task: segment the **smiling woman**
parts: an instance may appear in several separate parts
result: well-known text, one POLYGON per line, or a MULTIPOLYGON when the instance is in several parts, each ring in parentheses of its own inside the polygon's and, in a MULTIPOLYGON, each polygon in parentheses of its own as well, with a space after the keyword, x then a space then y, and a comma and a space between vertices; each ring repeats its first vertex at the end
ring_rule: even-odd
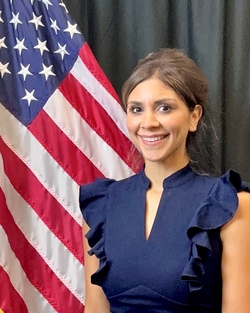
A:
POLYGON ((189 132, 195 132, 202 113, 202 107, 197 104, 191 112, 186 104, 178 94, 171 88, 166 85, 156 76, 142 82, 133 89, 128 98, 127 109, 127 126, 131 139, 135 145, 140 151, 148 167, 150 162, 163 162, 165 167, 174 168, 178 170, 185 166, 188 162, 188 157, 186 149, 186 140, 189 132))
POLYGON ((198 131, 204 126, 203 119, 207 109, 207 84, 204 76, 196 64, 182 52, 174 49, 163 49, 148 56, 140 62, 123 86, 123 101, 127 116, 127 126, 131 139, 140 151, 144 160, 144 169, 138 174, 120 181, 105 179, 98 180, 92 184, 81 186, 80 193, 80 205, 84 219, 83 224, 85 255, 86 301, 85 313, 148 313, 247 313, 250 307, 250 299, 248 295, 250 288, 250 259, 247 251, 250 251, 250 199, 249 190, 242 182, 239 174, 231 170, 220 177, 198 174, 194 169, 194 159, 191 155, 198 131))
MULTIPOLYGON (((129 103, 129 99, 138 88, 142 89, 141 83, 146 84, 147 80, 158 79, 158 89, 160 93, 165 87, 165 95, 168 89, 169 94, 173 96, 171 100, 166 98, 166 104, 169 110, 174 109, 178 103, 182 102, 185 108, 190 114, 193 110, 195 119, 190 121, 195 125, 194 131, 189 130, 185 139, 186 143, 186 151, 191 166, 199 172, 206 173, 212 171, 206 163, 202 162, 205 158, 207 163, 211 162, 207 148, 199 139, 199 133, 204 141, 205 137, 203 136, 209 126, 205 121, 208 103, 207 102, 208 88, 205 76, 195 63, 182 52, 175 49, 163 49, 157 52, 149 54, 146 58, 140 61, 123 87, 122 94, 122 98, 125 110, 129 113, 128 107, 129 103), (200 144, 203 144, 202 149, 200 144)), ((154 92, 154 87, 147 86, 148 93, 154 92)), ((209 133, 213 135, 212 126, 209 133)), ((155 104, 159 103, 157 99, 155 104)))

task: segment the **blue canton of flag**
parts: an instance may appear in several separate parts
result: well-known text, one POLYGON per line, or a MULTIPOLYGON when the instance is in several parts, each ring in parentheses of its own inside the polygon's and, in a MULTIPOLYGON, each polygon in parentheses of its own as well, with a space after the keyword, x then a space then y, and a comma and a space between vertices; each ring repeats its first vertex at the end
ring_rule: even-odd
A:
POLYGON ((44 105, 50 96, 58 87, 61 81, 72 67, 76 60, 79 50, 82 45, 84 40, 75 23, 70 17, 64 4, 54 0, 15 0, 11 1, 1 0, 0 7, 0 102, 17 118, 26 126, 33 120, 44 105), (45 25, 50 25, 50 27, 45 27, 45 25))

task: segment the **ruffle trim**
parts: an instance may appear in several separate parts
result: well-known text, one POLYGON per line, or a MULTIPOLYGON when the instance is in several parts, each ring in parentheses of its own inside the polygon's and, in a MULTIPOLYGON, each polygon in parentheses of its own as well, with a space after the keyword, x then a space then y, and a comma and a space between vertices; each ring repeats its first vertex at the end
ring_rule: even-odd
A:
POLYGON ((193 292, 202 288, 202 285, 199 280, 199 276, 205 273, 202 257, 204 249, 211 254, 212 252, 209 238, 208 231, 219 228, 228 222, 234 215, 238 206, 238 201, 237 192, 243 190, 241 179, 239 174, 231 170, 220 177, 213 187, 208 197, 197 210, 190 223, 187 234, 192 243, 189 263, 185 267, 181 278, 189 283, 189 291, 193 292))
POLYGON ((107 272, 109 268, 106 256, 104 246, 105 248, 105 241, 104 236, 105 238, 104 229, 104 223, 102 222, 94 228, 91 228, 87 234, 86 233, 86 237, 88 240, 89 244, 91 248, 88 252, 89 255, 94 255, 99 259, 100 263, 98 270, 91 276, 91 282, 94 284, 99 284, 103 277, 105 277, 107 272))
POLYGON ((100 285, 102 279, 105 277, 109 267, 105 252, 105 234, 106 212, 106 207, 108 191, 109 186, 116 180, 104 179, 97 179, 93 184, 84 185, 80 187, 80 207, 84 218, 90 229, 85 236, 87 238, 90 248, 91 248, 88 252, 89 255, 95 255, 99 259, 100 263, 98 270, 91 276, 91 283, 100 285))

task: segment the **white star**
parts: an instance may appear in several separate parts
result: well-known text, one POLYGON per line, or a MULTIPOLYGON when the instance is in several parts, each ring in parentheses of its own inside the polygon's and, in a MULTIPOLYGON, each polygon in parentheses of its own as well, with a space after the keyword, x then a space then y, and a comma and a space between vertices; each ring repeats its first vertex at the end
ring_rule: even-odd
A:
POLYGON ((75 34, 82 34, 75 28, 77 28, 77 24, 72 25, 69 21, 67 21, 68 25, 68 28, 65 29, 64 32, 69 32, 71 37, 72 39, 74 35, 75 34))
POLYGON ((49 51, 49 50, 46 45, 47 41, 43 41, 43 42, 38 38, 37 37, 38 43, 35 47, 34 45, 34 49, 39 49, 41 54, 42 56, 44 51, 49 51))
POLYGON ((15 47, 14 45, 14 49, 20 50, 19 51, 20 56, 21 54, 23 49, 28 50, 28 48, 24 46, 24 40, 26 39, 22 39, 22 41, 19 41, 18 37, 17 39, 16 37, 17 43, 15 47))
POLYGON ((28 75, 32 75, 32 74, 29 70, 30 65, 29 63, 26 67, 21 64, 19 65, 21 65, 21 69, 17 74, 23 75, 24 82, 26 80, 26 76, 28 75))
POLYGON ((55 31, 57 35, 57 30, 61 30, 60 29, 57 25, 57 21, 56 20, 52 20, 50 17, 51 23, 52 21, 51 28, 53 28, 55 31))
POLYGON ((4 24, 4 22, 1 16, 2 12, 1 10, 0 12, 0 22, 3 22, 4 24))
POLYGON ((17 29, 17 25, 19 24, 23 24, 22 23, 19 19, 18 16, 19 18, 19 12, 15 15, 12 11, 12 17, 13 17, 11 21, 9 22, 12 23, 15 25, 15 29, 17 29))
POLYGON ((5 73, 11 74, 11 73, 7 68, 9 64, 9 62, 5 64, 2 64, 0 61, 0 69, 2 79, 5 73))
POLYGON ((48 6, 51 5, 52 7, 52 3, 48 0, 39 0, 42 2, 46 5, 47 10, 48 10, 48 6))
POLYGON ((33 5, 34 1, 35 0, 30 0, 32 5, 33 5))
POLYGON ((33 12, 32 15, 33 13, 33 19, 29 21, 29 23, 33 23, 35 26, 35 27, 37 31, 39 26, 43 26, 44 28, 44 25, 41 21, 42 15, 38 16, 40 17, 36 16, 33 12))
POLYGON ((63 7, 64 7, 65 10, 68 14, 69 12, 66 7, 66 5, 62 2, 58 4, 63 7))
POLYGON ((7 48, 7 47, 4 42, 6 37, 2 37, 4 38, 0 38, 0 49, 3 48, 7 48))
POLYGON ((39 101, 34 97, 33 93, 34 95, 35 88, 33 91, 29 92, 25 89, 26 95, 22 98, 20 99, 25 100, 27 100, 29 107, 32 100, 37 101, 39 101))
POLYGON ((62 58, 63 61, 63 59, 65 54, 69 54, 68 55, 70 54, 66 51, 66 44, 63 46, 61 46, 58 42, 59 49, 53 53, 60 53, 62 58))
POLYGON ((51 67, 52 69, 52 65, 48 67, 47 67, 43 64, 42 63, 43 69, 40 73, 39 71, 39 74, 44 74, 45 76, 46 82, 48 78, 50 76, 57 76, 52 72, 51 67))

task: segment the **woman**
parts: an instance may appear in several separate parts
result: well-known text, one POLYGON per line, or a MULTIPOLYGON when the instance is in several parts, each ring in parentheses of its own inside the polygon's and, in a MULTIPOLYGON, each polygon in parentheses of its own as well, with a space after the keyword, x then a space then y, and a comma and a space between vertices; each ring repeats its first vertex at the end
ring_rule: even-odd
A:
POLYGON ((177 313, 245 313, 250 312, 250 197, 238 174, 232 171, 218 178, 196 173, 192 168, 196 163, 191 154, 199 129, 205 126, 203 122, 207 99, 207 83, 202 73, 193 61, 180 51, 172 49, 164 49, 152 54, 141 60, 123 87, 123 101, 127 115, 127 126, 132 141, 142 154, 145 163, 144 168, 140 173, 124 180, 118 181, 103 179, 82 187, 80 193, 80 206, 84 217, 83 232, 85 236, 86 302, 85 313, 166 312, 177 313))

